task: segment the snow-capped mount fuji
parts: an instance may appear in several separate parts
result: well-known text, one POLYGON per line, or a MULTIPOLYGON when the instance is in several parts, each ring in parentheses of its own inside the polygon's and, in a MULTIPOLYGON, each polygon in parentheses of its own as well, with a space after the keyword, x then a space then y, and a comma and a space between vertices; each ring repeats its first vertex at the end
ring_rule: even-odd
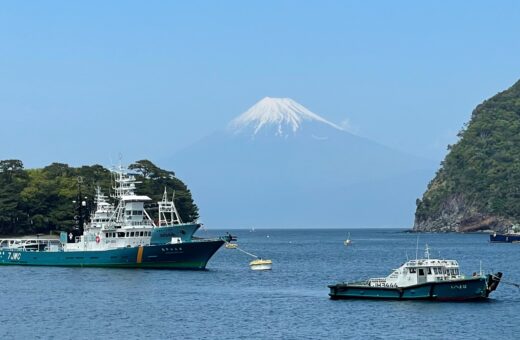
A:
POLYGON ((290 227, 410 227, 413 222, 416 199, 420 196, 435 168, 433 163, 384 146, 368 139, 354 135, 307 109, 289 98, 272 98, 266 97, 232 121, 224 129, 217 131, 175 154, 164 162, 164 167, 170 168, 189 185, 200 211, 201 219, 209 225, 222 228, 237 227, 279 228, 290 227))
POLYGON ((265 97, 245 112, 233 120, 229 125, 229 129, 235 133, 246 133, 255 136, 262 130, 274 131, 274 135, 287 137, 290 133, 294 134, 303 129, 306 122, 321 123, 338 130, 343 131, 341 127, 333 123, 314 113, 305 107, 290 98, 279 98, 265 97))

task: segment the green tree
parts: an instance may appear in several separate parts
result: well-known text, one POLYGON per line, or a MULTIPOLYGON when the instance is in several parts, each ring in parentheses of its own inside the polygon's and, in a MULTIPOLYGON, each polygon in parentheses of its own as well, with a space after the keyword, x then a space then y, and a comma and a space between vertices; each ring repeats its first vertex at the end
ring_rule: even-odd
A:
MULTIPOLYGON (((16 160, 1 160, 0 165, 0 235, 38 233, 47 233, 53 230, 71 230, 75 225, 74 217, 76 213, 74 201, 78 201, 78 177, 82 178, 81 190, 82 194, 81 200, 87 201, 87 207, 94 207, 93 198, 96 186, 100 186, 105 193, 109 193, 113 185, 111 171, 99 165, 85 166, 75 168, 63 163, 53 163, 41 169, 24 169, 22 161, 16 160)), ((148 160, 140 160, 129 167, 137 173, 137 178, 142 181, 138 188, 138 193, 149 196, 155 201, 161 200, 164 187, 176 191, 175 201, 181 217, 184 221, 191 221, 198 218, 198 210, 186 185, 174 176, 174 172, 161 169, 148 160)), ((158 213, 152 209, 152 213, 158 213)))
POLYGON ((520 80, 510 88, 492 97, 476 107, 472 114, 471 119, 459 133, 459 142, 448 147, 449 151, 434 179, 430 183, 422 199, 417 202, 416 225, 429 221, 439 220, 453 212, 454 206, 463 207, 464 213, 457 213, 461 219, 473 216, 488 216, 520 222, 520 80))

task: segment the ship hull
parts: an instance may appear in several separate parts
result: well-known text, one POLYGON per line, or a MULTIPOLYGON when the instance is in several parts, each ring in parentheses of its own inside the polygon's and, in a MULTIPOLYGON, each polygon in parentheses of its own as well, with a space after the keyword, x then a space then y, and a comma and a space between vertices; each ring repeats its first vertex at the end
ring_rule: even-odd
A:
POLYGON ((202 226, 198 223, 184 223, 182 224, 178 224, 166 226, 157 227, 152 230, 151 240, 150 242, 152 245, 156 245, 170 243, 173 238, 180 238, 183 242, 187 242, 191 241, 193 236, 197 230, 202 226))
POLYGON ((518 234, 491 234, 490 237, 490 242, 495 243, 520 243, 520 235, 518 234))
POLYGON ((487 275, 486 277, 480 277, 461 280, 441 282, 430 282, 407 287, 399 288, 374 287, 361 285, 342 283, 329 286, 330 290, 329 295, 331 299, 374 299, 397 300, 423 300, 446 301, 463 301, 482 300, 487 298, 490 292, 496 288, 500 279, 500 273, 497 280, 492 289, 488 288, 496 276, 487 275))
POLYGON ((0 249, 0 265, 50 266, 81 267, 139 268, 164 269, 180 269, 201 270, 205 269, 208 261, 219 248, 224 244, 224 240, 209 240, 186 243, 155 245, 121 248, 98 251, 27 251, 11 249, 0 249))

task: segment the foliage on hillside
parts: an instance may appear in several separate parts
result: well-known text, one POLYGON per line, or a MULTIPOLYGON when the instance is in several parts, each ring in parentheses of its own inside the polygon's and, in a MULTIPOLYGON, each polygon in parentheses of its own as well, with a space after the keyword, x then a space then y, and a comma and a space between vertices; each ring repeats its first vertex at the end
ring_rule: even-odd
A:
MULTIPOLYGON (((2 160, 0 164, 0 235, 38 233, 47 233, 53 230, 69 230, 75 226, 76 204, 73 202, 78 200, 78 177, 82 177, 81 192, 88 208, 94 207, 93 197, 96 185, 100 187, 107 195, 113 186, 111 172, 100 165, 86 166, 76 168, 70 167, 66 164, 55 163, 40 169, 24 169, 21 160, 2 160)), ((138 187, 137 193, 150 196, 154 202, 160 200, 166 186, 170 195, 173 189, 176 193, 175 200, 181 218, 185 221, 191 221, 198 218, 198 209, 192 199, 191 194, 186 185, 174 176, 173 172, 161 169, 145 159, 132 164, 129 168, 134 171, 138 180, 143 182, 138 187)), ((151 209, 152 215, 157 214, 156 210, 151 209)))
POLYGON ((454 203, 465 206, 462 216, 468 217, 472 215, 489 216, 515 221, 520 221, 520 81, 509 89, 496 95, 477 106, 473 113, 470 121, 458 135, 460 139, 455 145, 448 147, 449 153, 446 157, 435 177, 430 183, 422 199, 417 201, 416 220, 416 225, 437 219, 450 213, 454 203))

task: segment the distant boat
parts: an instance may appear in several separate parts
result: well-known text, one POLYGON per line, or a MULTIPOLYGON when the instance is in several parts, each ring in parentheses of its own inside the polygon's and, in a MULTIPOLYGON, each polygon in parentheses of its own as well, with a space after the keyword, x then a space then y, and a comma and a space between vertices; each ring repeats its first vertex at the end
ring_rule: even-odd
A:
POLYGON ((520 226, 514 225, 513 224, 510 231, 506 233, 500 234, 495 232, 492 234, 490 234, 490 242, 495 243, 520 243, 520 226))
POLYGON ((422 300, 451 301, 476 300, 488 298, 489 294, 496 289, 500 282, 503 273, 487 274, 475 273, 471 276, 465 276, 459 272, 459 265, 456 260, 430 259, 428 246, 426 247, 425 258, 408 261, 399 268, 394 270, 386 277, 372 278, 362 281, 349 283, 345 282, 327 286, 331 289, 329 295, 331 299, 363 299, 422 300))
POLYGON ((249 263, 251 270, 271 270, 272 268, 272 262, 271 260, 263 259, 258 259, 251 261, 250 264, 249 263))
POLYGON ((255 232, 255 228, 253 226, 250 230, 250 232, 255 232))
POLYGON ((347 239, 343 242, 345 246, 348 246, 352 244, 352 242, 350 238, 350 233, 348 233, 347 239))

